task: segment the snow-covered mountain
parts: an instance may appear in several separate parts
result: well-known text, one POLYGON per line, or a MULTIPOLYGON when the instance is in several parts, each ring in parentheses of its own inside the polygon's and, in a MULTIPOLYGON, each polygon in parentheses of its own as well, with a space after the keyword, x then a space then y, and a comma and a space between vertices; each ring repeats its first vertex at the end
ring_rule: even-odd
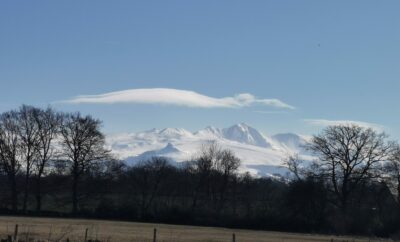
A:
POLYGON ((139 155, 135 156, 131 156, 125 159, 125 161, 129 164, 136 164, 136 163, 150 159, 153 157, 158 156, 167 157, 173 160, 175 160, 176 157, 178 160, 181 155, 182 152, 173 145, 174 144, 168 143, 164 148, 156 150, 153 150, 147 151, 139 155))
POLYGON ((161 156, 166 157, 176 162, 187 161, 196 157, 202 145, 212 142, 216 142, 224 148, 232 150, 242 161, 241 171, 248 171, 253 174, 264 175, 271 175, 277 173, 282 175, 288 171, 282 165, 283 161, 288 155, 296 153, 307 156, 306 152, 302 146, 307 143, 307 137, 291 133, 285 134, 279 134, 269 137, 263 134, 257 130, 243 123, 221 129, 210 126, 196 132, 192 132, 179 128, 154 129, 136 133, 109 135, 107 137, 107 144, 114 154, 121 159, 123 159, 129 164, 134 164, 140 161, 145 160, 154 156, 161 156))
POLYGON ((228 128, 222 130, 223 136, 226 139, 234 141, 241 143, 258 146, 267 148, 271 148, 272 146, 262 134, 255 129, 243 123, 241 123, 228 128))
POLYGON ((281 134, 277 134, 272 136, 271 138, 283 148, 284 148, 289 151, 295 150, 299 153, 306 153, 306 147, 307 143, 311 140, 311 138, 307 136, 299 135, 291 133, 283 133, 281 134))

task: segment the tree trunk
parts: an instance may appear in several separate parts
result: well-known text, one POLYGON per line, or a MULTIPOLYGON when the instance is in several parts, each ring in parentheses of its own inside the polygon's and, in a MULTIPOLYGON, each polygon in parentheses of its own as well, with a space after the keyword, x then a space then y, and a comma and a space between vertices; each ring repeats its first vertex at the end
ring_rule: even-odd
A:
POLYGON ((233 186, 232 203, 232 216, 235 217, 236 217, 237 209, 237 179, 235 175, 234 178, 233 186))
POLYGON ((39 212, 41 211, 41 205, 42 207, 41 198, 41 175, 38 175, 36 183, 36 211, 39 212))
POLYGON ((78 190, 77 192, 78 186, 78 175, 76 174, 73 175, 72 194, 72 206, 73 204, 72 210, 72 214, 75 215, 77 214, 78 210, 78 190))
POLYGON ((349 199, 348 195, 349 195, 346 189, 344 188, 343 187, 342 192, 340 199, 340 203, 341 209, 343 214, 346 214, 347 213, 348 205, 348 197, 349 199))
POLYGON ((9 176, 11 188, 11 202, 12 210, 13 212, 17 212, 18 206, 18 197, 17 188, 16 179, 15 175, 10 175, 12 176, 9 176))
POLYGON ((25 175, 24 193, 23 202, 23 212, 26 213, 27 209, 28 194, 29 190, 29 176, 30 172, 28 168, 27 171, 25 175))

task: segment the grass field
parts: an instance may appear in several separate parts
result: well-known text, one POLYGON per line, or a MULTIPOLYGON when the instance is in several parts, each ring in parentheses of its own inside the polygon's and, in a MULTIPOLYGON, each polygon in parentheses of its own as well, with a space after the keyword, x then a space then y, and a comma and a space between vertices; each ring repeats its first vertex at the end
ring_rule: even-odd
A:
POLYGON ((345 237, 285 233, 245 230, 229 229, 209 227, 182 226, 176 225, 154 224, 95 220, 73 219, 36 218, 26 217, 4 217, 0 216, 0 234, 2 239, 13 233, 15 224, 19 224, 19 237, 22 239, 28 237, 38 239, 45 241, 64 241, 68 238, 72 241, 83 241, 88 228, 88 239, 115 242, 143 242, 152 241, 154 228, 157 228, 157 241, 162 242, 232 242, 232 233, 235 233, 237 242, 266 242, 279 241, 292 242, 296 241, 300 242, 311 241, 386 241, 377 239, 345 237))

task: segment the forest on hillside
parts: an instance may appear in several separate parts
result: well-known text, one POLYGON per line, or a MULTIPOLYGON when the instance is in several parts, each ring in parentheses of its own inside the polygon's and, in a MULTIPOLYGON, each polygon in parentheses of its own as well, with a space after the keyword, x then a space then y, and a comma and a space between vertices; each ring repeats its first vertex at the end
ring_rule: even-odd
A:
POLYGON ((46 216, 99 218, 111 219, 229 227, 298 232, 338 234, 351 234, 400 238, 400 149, 398 143, 390 140, 387 135, 371 129, 353 125, 329 126, 313 137, 306 147, 317 159, 311 163, 305 162, 295 155, 289 156, 284 162, 293 174, 282 178, 255 177, 239 171, 240 161, 233 152, 213 143, 204 145, 196 158, 178 165, 172 163, 165 157, 154 157, 130 166, 112 156, 105 146, 105 137, 101 130, 101 120, 78 113, 61 113, 51 108, 43 109, 25 105, 17 109, 0 114, 0 213, 46 216))

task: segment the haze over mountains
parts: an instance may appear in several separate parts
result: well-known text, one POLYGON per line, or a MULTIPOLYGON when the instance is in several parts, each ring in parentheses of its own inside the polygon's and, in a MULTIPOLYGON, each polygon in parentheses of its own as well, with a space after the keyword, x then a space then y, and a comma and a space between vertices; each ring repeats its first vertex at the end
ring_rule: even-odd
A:
POLYGON ((287 171, 282 165, 283 160, 290 154, 298 153, 306 159, 310 159, 302 146, 307 143, 308 137, 292 133, 278 134, 271 136, 267 136, 244 123, 240 123, 227 128, 222 129, 210 126, 195 132, 191 132, 181 128, 176 128, 154 129, 142 132, 111 135, 107 136, 107 143, 109 147, 117 157, 124 160, 129 164, 134 164, 140 161, 156 156, 168 157, 171 161, 178 162, 188 161, 196 156, 203 145, 212 142, 216 142, 224 148, 232 150, 242 161, 241 172, 248 171, 253 174, 263 176, 268 175, 279 174, 284 175, 287 171))

